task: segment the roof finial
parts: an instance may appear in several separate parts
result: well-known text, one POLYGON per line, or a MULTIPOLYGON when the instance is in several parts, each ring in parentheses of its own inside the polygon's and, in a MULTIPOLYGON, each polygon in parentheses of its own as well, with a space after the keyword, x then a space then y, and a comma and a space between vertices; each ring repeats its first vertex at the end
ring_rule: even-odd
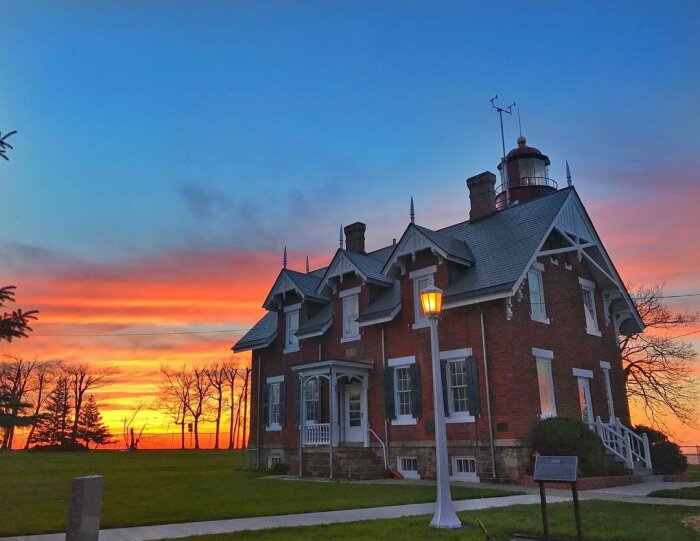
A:
POLYGON ((567 186, 570 187, 572 186, 572 179, 570 169, 569 167, 568 160, 566 160, 566 170, 567 186))
POLYGON ((283 268, 287 269, 287 248, 285 244, 283 255, 283 268))
POLYGON ((410 219, 411 223, 415 223, 415 218, 414 201, 412 196, 411 195, 410 206, 410 219))
POLYGON ((342 223, 340 227, 339 238, 339 245, 340 249, 343 249, 344 241, 343 228, 342 223))
POLYGON ((308 275, 309 271, 309 257, 307 253, 306 258, 306 272, 308 275))

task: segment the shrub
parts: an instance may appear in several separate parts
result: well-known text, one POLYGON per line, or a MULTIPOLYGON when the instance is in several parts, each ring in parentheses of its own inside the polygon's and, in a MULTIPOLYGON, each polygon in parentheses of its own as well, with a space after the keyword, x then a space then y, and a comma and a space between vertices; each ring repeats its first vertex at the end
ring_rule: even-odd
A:
POLYGON ((649 440, 652 465, 655 474, 662 475, 667 475, 681 473, 687 469, 687 459, 678 445, 671 441, 665 433, 643 425, 638 425, 634 427, 634 431, 640 435, 646 433, 649 440))
POLYGON ((29 451, 36 452, 80 452, 90 450, 86 446, 80 443, 65 442, 62 444, 56 444, 36 445, 30 448, 29 451))
POLYGON ((578 468, 578 476, 595 476, 606 475, 608 471, 605 449, 601 439, 581 420, 569 418, 557 417, 543 420, 535 428, 532 435, 533 448, 542 455, 565 456, 575 456, 579 457, 578 468))
POLYGON ((269 468, 270 472, 274 474, 284 475, 285 474, 289 471, 289 465, 283 462, 279 462, 274 464, 269 468))

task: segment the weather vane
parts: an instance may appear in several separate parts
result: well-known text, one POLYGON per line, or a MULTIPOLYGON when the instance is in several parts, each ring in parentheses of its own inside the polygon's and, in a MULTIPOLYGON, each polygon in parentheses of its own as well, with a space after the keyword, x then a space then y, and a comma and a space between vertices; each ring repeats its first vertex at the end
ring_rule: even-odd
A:
POLYGON ((6 142, 6 139, 18 132, 14 130, 7 133, 3 136, 0 131, 0 157, 4 158, 6 161, 10 161, 6 154, 6 149, 14 149, 10 144, 6 142))
POLYGON ((504 132, 502 115, 505 111, 508 115, 512 115, 512 107, 517 106, 515 101, 510 105, 505 108, 499 107, 494 103, 497 98, 498 100, 498 95, 490 100, 492 107, 497 110, 499 114, 502 143, 503 157, 505 159, 506 152, 505 149, 504 132))

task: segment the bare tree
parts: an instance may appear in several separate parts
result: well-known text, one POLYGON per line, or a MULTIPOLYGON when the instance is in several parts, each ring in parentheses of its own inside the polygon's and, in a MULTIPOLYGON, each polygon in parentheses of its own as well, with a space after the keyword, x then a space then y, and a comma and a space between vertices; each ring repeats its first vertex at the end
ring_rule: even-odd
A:
POLYGON ((192 398, 188 404, 188 410, 193 418, 194 430, 194 449, 200 449, 199 440, 199 425, 206 410, 208 402, 211 396, 211 384, 204 369, 194 368, 191 373, 193 377, 192 394, 192 398))
POLYGON ((192 399, 193 376, 184 365, 178 370, 173 370, 163 365, 160 367, 161 378, 158 401, 159 409, 169 415, 175 424, 181 427, 181 449, 185 449, 185 429, 190 402, 192 399))
POLYGON ((225 397, 225 392, 227 381, 225 370, 223 365, 219 363, 215 363, 204 370, 211 386, 211 397, 215 405, 215 441, 214 448, 219 449, 220 428, 222 413, 225 397))
POLYGON ((229 438, 228 449, 235 449, 234 432, 234 425, 236 401, 235 400, 235 391, 236 379, 238 374, 238 370, 233 361, 225 361, 222 367, 227 384, 228 394, 228 398, 227 400, 229 407, 230 422, 229 427, 229 438))
MULTIPOLYGON (((45 404, 51 386, 57 375, 56 363, 52 361, 43 361, 38 364, 36 368, 35 380, 34 415, 39 418, 45 404)), ((36 426, 37 425, 33 424, 28 435, 25 442, 24 449, 28 449, 31 443, 33 443, 36 426)))
POLYGON ((247 429, 249 425, 248 420, 248 408, 249 388, 249 384, 251 369, 250 367, 246 367, 244 373, 242 398, 243 400, 243 422, 242 445, 243 449, 247 447, 247 429))
POLYGON ((38 360, 28 361, 21 358, 6 355, 0 366, 0 388, 3 389, 8 399, 5 413, 9 419, 17 418, 17 425, 10 424, 4 431, 1 448, 6 449, 11 449, 13 443, 15 428, 19 423, 20 410, 26 410, 33 405, 29 400, 29 394, 34 390, 33 386, 36 370, 39 364, 38 360))
POLYGON ((130 415, 125 416, 122 420, 122 435, 126 450, 137 450, 144 431, 147 425, 147 420, 142 423, 139 429, 137 426, 137 420, 141 412, 148 409, 147 404, 140 403, 132 408, 130 415))
POLYGON ((70 386, 73 401, 74 413, 74 418, 70 438, 73 443, 77 441, 79 419, 83 402, 87 392, 99 388, 112 383, 114 377, 119 371, 114 368, 104 368, 98 371, 90 368, 89 364, 83 363, 75 364, 62 364, 61 366, 70 386))
POLYGON ((663 302, 663 285, 629 287, 632 298, 646 327, 644 332, 622 337, 620 347, 626 381, 627 394, 631 401, 643 407, 650 424, 668 430, 664 419, 670 415, 689 426, 694 426, 698 386, 697 378, 693 376, 693 366, 697 354, 692 345, 677 339, 692 333, 669 336, 665 334, 689 327, 698 321, 698 313, 673 313, 663 302))

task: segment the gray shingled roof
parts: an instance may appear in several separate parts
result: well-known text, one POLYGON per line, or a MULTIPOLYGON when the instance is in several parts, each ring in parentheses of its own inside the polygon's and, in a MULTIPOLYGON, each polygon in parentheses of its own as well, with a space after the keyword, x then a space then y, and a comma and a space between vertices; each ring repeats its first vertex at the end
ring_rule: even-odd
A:
POLYGON ((267 346, 274 340, 277 334, 278 318, 277 312, 272 311, 267 313, 231 348, 234 352, 238 352, 267 346))
POLYGON ((332 320, 332 311, 330 303, 321 307, 316 314, 300 325, 296 333, 296 336, 301 338, 308 335, 312 335, 323 331, 329 324, 332 320))
POLYGON ((401 304, 400 289, 400 285, 397 279, 390 288, 385 291, 369 306, 360 313, 357 320, 360 323, 387 317, 391 315, 401 304))
POLYGON ((473 266, 465 269, 461 277, 454 281, 444 292, 444 302, 467 299, 511 289, 522 274, 568 196, 572 193, 572 189, 564 189, 551 194, 517 205, 496 213, 490 217, 473 223, 465 222, 445 228, 439 231, 465 242, 469 245, 476 261, 473 266))
POLYGON ((343 254, 368 278, 366 279, 382 284, 391 285, 394 281, 382 273, 383 263, 375 258, 367 255, 353 252, 347 250, 343 250, 343 254))
POLYGON ((474 257, 470 249, 468 244, 461 239, 455 238, 443 230, 435 231, 429 229, 425 227, 413 224, 417 229, 427 237, 433 243, 439 247, 447 254, 453 258, 471 264, 475 262, 474 257))

